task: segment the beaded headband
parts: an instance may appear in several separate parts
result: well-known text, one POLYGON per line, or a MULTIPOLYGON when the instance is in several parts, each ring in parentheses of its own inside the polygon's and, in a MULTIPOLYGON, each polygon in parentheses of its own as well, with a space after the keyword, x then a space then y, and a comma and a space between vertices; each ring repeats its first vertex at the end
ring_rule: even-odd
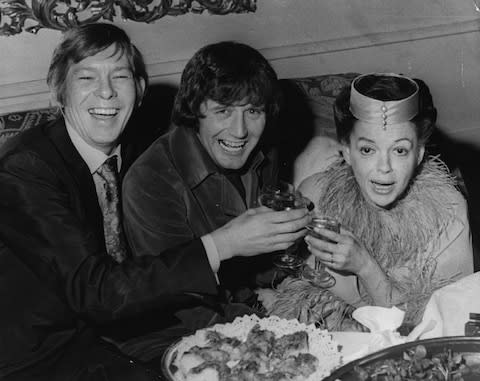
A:
POLYGON ((387 125, 395 124, 409 121, 415 117, 418 113, 418 98, 419 88, 417 83, 411 79, 401 75, 390 73, 371 73, 358 76, 352 81, 350 99, 350 111, 356 119, 369 123, 380 124, 385 130, 387 125), (386 76, 403 78, 409 81, 415 86, 416 90, 413 94, 404 99, 393 101, 381 101, 361 94, 355 87, 356 83, 364 77, 371 75, 386 76))

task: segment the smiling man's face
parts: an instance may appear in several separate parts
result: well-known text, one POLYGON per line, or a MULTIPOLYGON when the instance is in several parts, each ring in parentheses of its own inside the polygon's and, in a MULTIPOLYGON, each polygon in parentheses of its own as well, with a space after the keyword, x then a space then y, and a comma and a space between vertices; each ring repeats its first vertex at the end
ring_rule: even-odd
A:
POLYGON ((200 110, 204 117, 199 119, 199 125, 198 136, 203 145, 217 166, 226 169, 234 170, 242 168, 247 161, 251 153, 259 141, 264 130, 266 121, 266 115, 263 107, 259 107, 243 102, 239 102, 233 105, 223 105, 212 100, 208 100, 201 105, 200 110))
POLYGON ((127 57, 120 52, 115 53, 114 45, 71 66, 67 74, 64 112, 66 120, 89 145, 107 154, 117 145, 118 139, 125 127, 135 106, 136 98, 136 84, 127 57))

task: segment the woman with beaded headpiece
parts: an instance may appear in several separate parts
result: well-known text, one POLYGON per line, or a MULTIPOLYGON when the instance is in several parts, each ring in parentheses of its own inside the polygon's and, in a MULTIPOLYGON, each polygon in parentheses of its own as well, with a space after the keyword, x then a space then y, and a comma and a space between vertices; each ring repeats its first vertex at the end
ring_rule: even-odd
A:
MULTIPOLYGON (((465 199, 456 188, 454 179, 449 173, 446 166, 436 157, 428 156, 424 149, 435 125, 436 113, 428 87, 422 81, 395 74, 374 74, 359 75, 336 99, 334 109, 337 136, 342 146, 343 158, 330 166, 326 171, 312 175, 300 183, 299 190, 315 203, 317 213, 336 217, 342 224, 340 234, 320 228, 318 232, 332 242, 308 236, 304 239, 312 256, 321 261, 335 278, 336 283, 329 291, 330 295, 356 307, 361 305, 396 306, 406 311, 405 323, 415 324, 419 322, 426 302, 436 288, 473 272, 473 253, 465 199)), ((270 312, 287 311, 289 300, 295 303, 294 290, 301 288, 306 300, 320 290, 300 280, 286 280, 273 300, 269 300, 270 312)))

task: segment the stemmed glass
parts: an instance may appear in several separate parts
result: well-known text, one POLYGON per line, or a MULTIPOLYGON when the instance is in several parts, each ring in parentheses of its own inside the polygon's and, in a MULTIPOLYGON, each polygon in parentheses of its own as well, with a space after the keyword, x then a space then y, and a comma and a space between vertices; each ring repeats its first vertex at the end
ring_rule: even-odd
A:
MULTIPOLYGON (((323 263, 315 257, 315 265, 313 271, 303 270, 302 276, 306 279, 319 286, 326 288, 334 286, 336 282, 335 278, 326 270, 323 263)), ((339 233, 341 224, 334 218, 327 216, 317 216, 312 219, 310 224, 306 227, 309 232, 308 234, 312 236, 331 243, 335 243, 335 242, 315 231, 315 228, 323 228, 339 233)))
MULTIPOLYGON (((259 197, 259 203, 276 211, 290 210, 292 209, 309 208, 313 207, 312 202, 295 190, 292 184, 281 181, 276 184, 263 187, 259 197)), ((293 245, 286 249, 283 253, 275 255, 273 259, 273 264, 277 267, 288 272, 296 273, 300 270, 304 263, 304 259, 296 254, 298 244, 294 243, 293 245)))

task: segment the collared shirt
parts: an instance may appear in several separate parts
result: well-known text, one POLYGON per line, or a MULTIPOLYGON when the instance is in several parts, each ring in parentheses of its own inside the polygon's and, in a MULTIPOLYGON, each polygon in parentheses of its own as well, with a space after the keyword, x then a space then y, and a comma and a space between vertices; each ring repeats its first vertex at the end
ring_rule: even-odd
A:
POLYGON ((100 196, 103 191, 103 181, 100 177, 97 172, 96 172, 99 168, 109 157, 116 156, 117 160, 117 167, 120 171, 122 161, 121 160, 121 149, 120 145, 114 148, 111 154, 107 155, 101 151, 89 145, 67 121, 65 121, 68 134, 78 152, 87 165, 94 180, 96 191, 100 206, 103 213, 104 206, 102 202, 103 198, 100 196))

